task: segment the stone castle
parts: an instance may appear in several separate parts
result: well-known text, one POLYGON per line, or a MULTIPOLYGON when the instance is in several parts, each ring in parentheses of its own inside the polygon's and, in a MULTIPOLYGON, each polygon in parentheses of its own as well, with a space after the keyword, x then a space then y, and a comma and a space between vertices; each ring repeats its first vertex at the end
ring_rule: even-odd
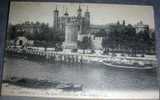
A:
POLYGON ((59 12, 56 6, 56 9, 54 11, 54 20, 53 24, 54 26, 54 30, 58 32, 62 32, 65 33, 65 41, 63 43, 63 48, 68 49, 76 49, 77 47, 77 41, 82 41, 82 40, 84 36, 88 36, 89 35, 90 23, 90 12, 88 10, 88 6, 84 14, 84 16, 82 16, 82 10, 80 6, 79 7, 77 11, 77 16, 69 16, 69 14, 66 10, 63 16, 59 16, 59 12))
MULTIPOLYGON (((107 32, 109 32, 110 29, 109 29, 108 25, 91 25, 90 22, 90 13, 88 9, 88 7, 86 7, 86 11, 84 12, 84 16, 82 16, 82 10, 80 6, 79 6, 77 10, 77 15, 75 16, 70 16, 66 9, 66 11, 65 12, 63 16, 59 16, 59 11, 56 6, 56 10, 55 8, 53 18, 54 19, 53 23, 53 27, 55 31, 56 32, 60 32, 65 34, 65 39, 62 45, 63 48, 66 49, 77 49, 78 47, 78 41, 83 41, 83 38, 86 37, 90 38, 91 42, 92 49, 103 49, 102 44, 103 36, 98 35, 98 36, 93 33, 97 33, 99 30, 103 29, 107 32)), ((142 20, 141 22, 136 24, 135 27, 137 33, 141 31, 146 31, 144 30, 148 29, 148 25, 143 24, 142 20)), ((125 24, 125 20, 123 20, 123 24, 125 24)), ((117 23, 120 24, 119 20, 117 23)))

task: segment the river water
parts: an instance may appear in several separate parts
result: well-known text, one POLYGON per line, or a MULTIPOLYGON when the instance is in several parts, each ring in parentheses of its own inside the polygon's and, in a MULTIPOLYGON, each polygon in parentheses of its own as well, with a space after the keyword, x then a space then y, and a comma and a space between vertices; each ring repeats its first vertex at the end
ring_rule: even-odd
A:
POLYGON ((38 62, 21 59, 15 58, 8 58, 5 60, 4 69, 4 78, 13 76, 18 77, 22 77, 36 79, 45 79, 53 81, 57 81, 69 83, 74 83, 83 84, 85 90, 93 89, 94 90, 134 90, 132 89, 138 90, 136 89, 143 90, 153 90, 158 89, 158 83, 156 75, 156 70, 144 70, 124 69, 112 68, 108 66, 106 66, 100 63, 94 62, 86 64, 70 64, 54 63, 54 64, 42 62, 38 62))

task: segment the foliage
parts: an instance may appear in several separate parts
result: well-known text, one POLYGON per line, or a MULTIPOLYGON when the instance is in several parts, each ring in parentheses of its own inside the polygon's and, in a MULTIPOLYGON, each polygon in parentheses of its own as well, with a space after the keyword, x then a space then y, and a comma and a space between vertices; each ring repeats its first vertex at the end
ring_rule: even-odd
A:
MULTIPOLYGON (((150 34, 151 34, 148 28, 147 30, 146 30, 142 32, 136 33, 136 31, 134 27, 135 26, 133 26, 129 24, 130 25, 113 24, 114 25, 110 25, 110 30, 109 35, 107 32, 102 42, 102 45, 104 49, 105 47, 105 52, 108 51, 109 53, 109 49, 116 52, 116 51, 120 52, 124 53, 122 52, 127 52, 132 54, 132 56, 137 56, 135 55, 139 52, 144 54, 145 53, 146 53, 152 49, 154 48, 153 47, 155 39, 153 38, 154 36, 151 37, 150 34)), ((153 51, 155 50, 151 50, 153 51)))
POLYGON ((38 43, 35 45, 44 45, 44 43, 43 43, 39 41, 45 41, 45 44, 53 43, 54 43, 53 45, 57 44, 55 43, 63 42, 64 40, 64 33, 60 32, 56 32, 52 29, 54 28, 49 27, 49 25, 44 23, 37 22, 33 23, 35 22, 30 22, 28 21, 21 24, 11 25, 10 26, 9 24, 7 38, 9 40, 17 40, 15 39, 19 36, 23 36, 30 40, 32 40, 37 41, 34 43, 38 43), (38 40, 39 42, 37 42, 38 40))
POLYGON ((82 41, 78 41, 78 47, 81 49, 90 49, 91 47, 91 39, 88 37, 84 37, 82 41))

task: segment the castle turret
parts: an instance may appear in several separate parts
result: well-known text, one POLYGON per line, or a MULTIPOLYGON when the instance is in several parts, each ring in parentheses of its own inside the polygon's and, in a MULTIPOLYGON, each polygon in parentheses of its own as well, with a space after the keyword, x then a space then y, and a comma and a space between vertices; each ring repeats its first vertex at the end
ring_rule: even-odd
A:
POLYGON ((57 5, 56 8, 54 11, 54 20, 53 25, 54 31, 58 31, 59 27, 59 11, 57 9, 57 5))
POLYGON ((65 23, 67 23, 68 22, 69 14, 67 10, 67 7, 64 14, 65 19, 65 23))
POLYGON ((88 10, 88 5, 85 13, 85 28, 86 28, 85 30, 86 32, 89 28, 90 24, 90 12, 88 10))
POLYGON ((126 25, 125 20, 123 20, 123 25, 126 25))
POLYGON ((83 33, 82 30, 83 30, 82 25, 82 20, 83 22, 82 17, 82 10, 79 4, 79 7, 77 11, 78 14, 77 15, 78 28, 78 32, 79 34, 83 33))
POLYGON ((69 14, 67 10, 67 7, 66 10, 64 14, 64 16, 67 16, 68 18, 69 14))
POLYGON ((82 15, 82 10, 79 4, 79 7, 77 11, 78 15, 77 13, 77 17, 81 17, 82 15))
POLYGON ((117 24, 118 25, 120 25, 120 21, 118 19, 117 24))
POLYGON ((90 12, 88 10, 88 5, 87 8, 85 12, 85 16, 86 18, 90 18, 90 12))

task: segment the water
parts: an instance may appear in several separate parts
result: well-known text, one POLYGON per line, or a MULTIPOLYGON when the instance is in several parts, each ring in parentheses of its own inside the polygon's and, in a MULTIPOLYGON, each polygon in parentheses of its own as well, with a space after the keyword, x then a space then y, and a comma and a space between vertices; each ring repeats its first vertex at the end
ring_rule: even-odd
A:
POLYGON ((152 89, 158 89, 158 83, 156 75, 156 70, 142 70, 126 69, 122 69, 112 68, 108 66, 106 66, 100 63, 92 63, 94 62, 87 64, 66 64, 56 63, 52 64, 41 62, 36 62, 22 59, 12 58, 8 58, 5 62, 4 72, 4 78, 13 76, 18 77, 22 77, 36 79, 45 79, 53 81, 57 81, 69 83, 70 82, 74 83, 83 84, 85 90, 125 90, 123 89, 130 90, 137 89, 141 90, 152 89))

